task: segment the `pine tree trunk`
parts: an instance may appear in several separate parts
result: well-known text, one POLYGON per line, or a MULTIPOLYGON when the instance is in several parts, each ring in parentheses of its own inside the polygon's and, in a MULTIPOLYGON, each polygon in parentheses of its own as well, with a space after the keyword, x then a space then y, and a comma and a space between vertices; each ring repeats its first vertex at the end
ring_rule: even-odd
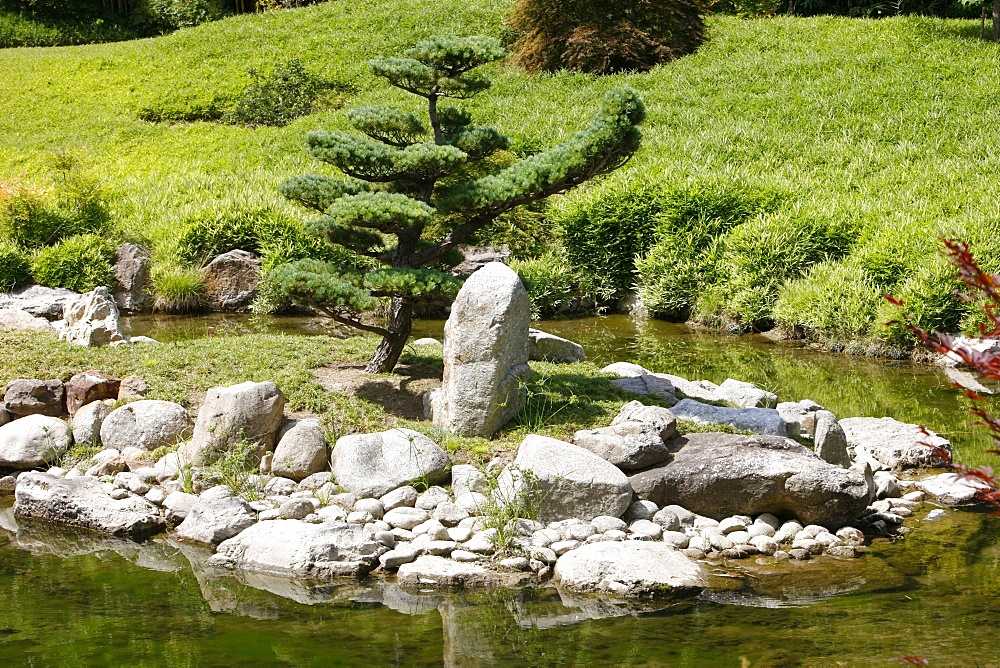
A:
POLYGON ((365 369, 369 373, 388 373, 394 369, 405 346, 412 329, 412 305, 410 301, 401 297, 392 297, 388 327, 389 333, 383 338, 365 369))
POLYGON ((1000 0, 994 0, 992 11, 992 29, 993 41, 997 42, 1000 41, 1000 0))

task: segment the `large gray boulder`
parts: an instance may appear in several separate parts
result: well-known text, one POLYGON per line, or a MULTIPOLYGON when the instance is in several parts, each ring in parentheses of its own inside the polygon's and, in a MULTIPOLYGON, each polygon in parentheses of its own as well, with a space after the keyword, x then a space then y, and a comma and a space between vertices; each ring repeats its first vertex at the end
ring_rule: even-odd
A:
POLYGON ((632 490, 627 477, 618 468, 599 456, 579 446, 543 436, 529 435, 524 439, 512 464, 506 467, 500 475, 494 497, 496 503, 510 503, 521 495, 528 495, 536 500, 538 519, 545 522, 576 518, 586 521, 602 515, 620 517, 631 503, 632 490))
POLYGON ((43 318, 48 321, 54 321, 63 318, 65 305, 80 297, 79 293, 63 288, 53 288, 37 285, 30 285, 15 290, 9 293, 0 293, 0 308, 23 311, 35 317, 43 318))
POLYGON ((260 280, 260 260, 251 253, 243 250, 231 250, 216 257, 202 270, 201 275, 210 308, 217 311, 228 311, 245 310, 256 296, 260 280))
POLYGON ((947 462, 934 452, 937 447, 951 454, 951 445, 949 441, 930 431, 926 431, 918 425, 903 423, 888 417, 879 418, 859 417, 842 419, 839 423, 845 434, 848 444, 855 449, 855 459, 871 458, 892 469, 942 466, 947 462))
POLYGON ((362 526, 342 523, 326 523, 314 524, 292 519, 261 522, 248 528, 240 534, 221 543, 215 556, 210 559, 209 564, 245 571, 261 572, 305 578, 327 579, 336 576, 363 576, 378 565, 378 559, 388 548, 373 537, 373 533, 362 526))
POLYGON ((300 481, 311 475, 326 470, 328 461, 326 437, 318 419, 302 419, 290 421, 281 428, 272 460, 271 471, 273 475, 300 481))
POLYGON ((749 408, 774 408, 777 403, 777 395, 759 388, 752 383, 727 378, 718 388, 716 392, 721 398, 740 407, 749 408))
POLYGON ((286 399, 274 383, 269 381, 257 383, 248 381, 234 386, 209 388, 205 402, 199 411, 191 440, 181 447, 180 452, 186 462, 196 465, 206 465, 216 461, 243 441, 255 443, 257 458, 274 449, 276 435, 281 423, 286 399))
POLYGON ((16 488, 14 512, 18 518, 56 523, 107 534, 139 540, 163 531, 166 526, 155 505, 140 497, 131 495, 121 499, 114 499, 105 492, 99 479, 91 477, 65 478, 52 476, 45 473, 30 472, 20 475, 16 488))
POLYGON ((49 321, 43 318, 32 315, 25 311, 9 308, 0 308, 0 330, 13 330, 47 332, 55 333, 55 329, 49 321))
POLYGON ((702 515, 720 520, 735 515, 757 515, 763 513, 796 517, 805 524, 816 524, 838 529, 861 514, 872 499, 875 489, 864 475, 824 462, 808 449, 784 437, 737 435, 705 432, 679 438, 670 443, 674 455, 670 463, 632 475, 630 481, 639 497, 662 506, 676 504, 702 515))
POLYGON ((637 421, 621 421, 608 427, 591 430, 581 430, 574 433, 573 443, 590 451, 618 467, 625 469, 639 469, 658 464, 669 458, 669 450, 660 433, 660 429, 649 423, 637 421))
POLYGON ((152 261, 147 249, 137 244, 127 243, 117 247, 115 253, 113 297, 120 310, 127 313, 136 313, 150 310, 152 306, 152 298, 150 294, 152 283, 151 275, 152 261))
POLYGON ((102 346, 114 343, 127 343, 127 338, 122 330, 118 308, 108 288, 104 286, 100 286, 89 292, 81 295, 74 300, 66 304, 63 314, 64 322, 59 334, 60 338, 75 344, 87 346, 102 346))
POLYGON ((695 595, 707 586, 706 574, 703 567, 668 544, 661 542, 639 541, 591 543, 565 553, 557 560, 554 570, 555 581, 560 587, 576 591, 591 592, 621 596, 695 595))
POLYGON ((3 401, 3 406, 11 415, 20 416, 38 414, 57 417, 64 413, 65 403, 65 394, 62 382, 57 379, 47 380, 20 379, 12 381, 6 386, 3 401))
POLYGON ((787 436, 787 426, 776 410, 768 408, 739 408, 721 407, 703 403, 690 399, 683 399, 670 409, 677 419, 686 419, 701 424, 722 424, 729 425, 737 429, 749 431, 764 435, 787 436))
POLYGON ((70 430, 66 423, 57 418, 41 415, 30 415, 0 426, 0 467, 18 469, 32 469, 52 461, 67 451, 72 442, 70 430))
POLYGON ((790 438, 807 437, 812 437, 815 431, 816 413, 824 408, 820 405, 807 399, 799 402, 784 402, 777 404, 776 409, 786 424, 787 434, 790 438))
POLYGON ((370 434, 358 434, 343 436, 336 442, 331 457, 331 470, 338 484, 347 491, 360 498, 381 496, 394 489, 417 480, 432 484, 445 479, 450 460, 446 452, 429 437, 409 429, 393 429, 388 431, 370 434))
POLYGON ((560 362, 572 363, 586 360, 585 349, 579 344, 543 331, 531 328, 529 332, 529 359, 537 361, 560 362))
POLYGON ((425 407, 435 425, 461 435, 489 437, 517 415, 523 399, 522 384, 528 375, 530 306, 528 294, 516 273, 503 263, 492 262, 477 271, 466 281, 456 298, 445 326, 443 351, 444 367, 442 386, 425 396, 425 407))
POLYGON ((256 514, 246 501, 239 497, 203 499, 199 500, 187 513, 186 517, 177 528, 177 535, 182 538, 197 542, 216 545, 238 534, 257 522, 256 514))
POLYGON ((100 427, 100 439, 105 448, 120 450, 130 447, 136 447, 151 451, 161 446, 171 446, 191 436, 192 432, 192 421, 186 409, 178 403, 159 400, 140 400, 122 406, 110 412, 104 419, 100 427))
POLYGON ((612 421, 612 426, 622 423, 635 421, 649 424, 656 428, 663 440, 669 440, 677 436, 676 419, 674 415, 669 409, 658 406, 647 406, 638 401, 632 401, 624 405, 617 416, 612 421))

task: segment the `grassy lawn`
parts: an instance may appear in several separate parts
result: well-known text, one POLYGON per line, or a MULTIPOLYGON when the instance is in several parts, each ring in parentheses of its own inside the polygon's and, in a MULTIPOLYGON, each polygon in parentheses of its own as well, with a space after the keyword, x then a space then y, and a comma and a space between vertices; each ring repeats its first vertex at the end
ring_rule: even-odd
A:
MULTIPOLYGON (((765 232, 798 229, 783 222, 805 219, 846 226, 852 235, 848 254, 793 271, 767 288, 778 321, 846 339, 886 335, 882 324, 893 315, 880 300, 883 292, 899 293, 937 318, 933 301, 949 295, 948 269, 937 255, 936 239, 948 233, 970 238, 989 269, 1000 269, 1000 203, 995 196, 995 175, 1000 172, 995 130, 1000 124, 995 85, 1000 78, 1000 45, 978 41, 976 22, 904 17, 876 21, 831 17, 748 20, 714 16, 709 22, 709 39, 696 54, 646 73, 603 77, 564 73, 532 77, 504 64, 486 70, 496 83, 491 91, 468 103, 481 122, 494 124, 511 136, 515 153, 524 154, 554 144, 582 127, 606 90, 625 83, 640 90, 649 110, 643 149, 614 176, 554 203, 557 208, 637 181, 774 194, 779 204, 753 223, 765 232)), ((184 222, 203 213, 268 209, 299 217, 305 215, 281 199, 276 187, 290 175, 324 169, 302 150, 307 130, 346 126, 342 111, 330 109, 278 128, 245 128, 204 122, 161 124, 139 121, 141 109, 178 107, 237 95, 249 80, 245 69, 299 57, 311 71, 344 84, 348 108, 385 100, 412 104, 367 73, 367 58, 396 52, 423 37, 443 33, 500 35, 510 3, 502 0, 421 2, 392 0, 377 5, 345 0, 297 10, 240 16, 151 39, 91 46, 0 50, 0 179, 44 180, 53 151, 70 149, 117 194, 113 216, 129 237, 149 242, 165 256, 184 222)), ((738 296, 722 293, 723 310, 739 310, 738 296)), ((776 254, 795 240, 773 235, 776 254)), ((764 255, 739 261, 764 263, 764 255)))
MULTIPOLYGON (((365 391, 339 391, 324 388, 321 371, 345 367, 362 367, 377 343, 375 337, 340 339, 334 337, 248 333, 209 337, 172 343, 93 348, 72 345, 58 340, 54 335, 0 330, 0 348, 6 352, 0 361, 0 384, 18 378, 57 378, 64 381, 82 370, 97 369, 119 376, 140 375, 153 388, 146 398, 173 401, 186 405, 194 415, 208 388, 249 381, 274 381, 288 398, 287 413, 322 416, 332 441, 345 434, 373 432, 395 427, 407 427, 427 434, 452 452, 457 463, 470 461, 482 464, 496 454, 515 450, 526 434, 535 433, 571 441, 574 431, 608 425, 624 403, 636 398, 613 387, 594 363, 556 364, 532 362, 532 376, 526 385, 527 404, 516 420, 493 440, 457 437, 400 411, 400 403, 420 398, 408 396, 405 382, 398 392, 378 390, 380 382, 393 377, 370 376, 365 391)), ((440 355, 410 349, 402 356, 400 371, 406 373, 416 366, 439 378, 443 367, 440 355)), ((648 396, 642 400, 649 405, 659 401, 648 396)))

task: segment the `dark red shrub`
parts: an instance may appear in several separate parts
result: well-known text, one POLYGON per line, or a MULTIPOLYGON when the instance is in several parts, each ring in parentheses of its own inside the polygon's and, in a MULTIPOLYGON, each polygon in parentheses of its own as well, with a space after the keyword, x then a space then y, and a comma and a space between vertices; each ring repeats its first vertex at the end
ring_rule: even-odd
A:
POLYGON ((704 39, 705 29, 700 0, 519 0, 510 18, 510 26, 521 35, 515 44, 515 62, 530 71, 552 71, 564 69, 603 74, 625 71, 646 71, 660 63, 669 61, 694 52, 704 39))

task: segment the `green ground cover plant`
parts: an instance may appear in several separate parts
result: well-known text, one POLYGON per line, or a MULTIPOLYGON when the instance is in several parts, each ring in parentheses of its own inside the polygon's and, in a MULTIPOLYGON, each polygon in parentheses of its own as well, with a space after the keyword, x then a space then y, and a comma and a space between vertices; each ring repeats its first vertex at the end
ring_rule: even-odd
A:
MULTIPOLYGON (((503 64, 489 64, 483 71, 495 82, 490 94, 467 103, 476 119, 503 127, 515 156, 527 156, 580 130, 598 98, 614 87, 629 85, 639 90, 649 109, 643 151, 607 182, 563 199, 548 218, 643 180, 686 191, 709 185, 751 192, 781 193, 781 200, 768 215, 787 221, 832 221, 856 230, 848 252, 776 272, 774 283, 749 281, 748 289, 721 293, 709 313, 756 313, 763 319, 832 344, 896 336, 882 327, 889 314, 877 296, 910 283, 906 309, 926 301, 926 321, 970 323, 971 309, 954 315, 936 299, 946 281, 919 273, 938 256, 932 239, 959 235, 983 246, 986 267, 1000 256, 988 241, 996 237, 1000 206, 992 194, 1000 160, 992 130, 1000 121, 1000 107, 992 103, 1000 73, 1000 46, 978 40, 979 22, 901 16, 877 21, 824 17, 745 21, 718 16, 707 19, 708 38, 696 53, 645 73, 597 77, 561 72, 535 77, 503 64)), ((386 102, 385 91, 365 69, 365 61, 440 32, 499 36, 512 3, 498 0, 423 2, 392 0, 376 7, 347 0, 294 10, 232 17, 150 40, 57 49, 0 50, 0 107, 6 120, 0 138, 0 178, 43 182, 53 149, 73 149, 100 173, 104 185, 119 195, 110 220, 167 259, 186 222, 212 211, 271 209, 300 221, 305 217, 276 192, 286 177, 316 169, 300 145, 310 130, 346 128, 346 118, 331 108, 297 119, 284 127, 239 127, 200 122, 147 123, 137 113, 167 95, 199 103, 234 99, 250 84, 247 67, 267 68, 295 56, 316 76, 352 83, 350 107, 386 102), (386 25, 387 12, 399 20, 386 25)), ((637 281, 631 256, 613 277, 626 289, 637 281)), ((552 249, 572 254, 574 248, 545 226, 552 249)), ((743 260, 733 257, 726 266, 741 267, 743 260)))

